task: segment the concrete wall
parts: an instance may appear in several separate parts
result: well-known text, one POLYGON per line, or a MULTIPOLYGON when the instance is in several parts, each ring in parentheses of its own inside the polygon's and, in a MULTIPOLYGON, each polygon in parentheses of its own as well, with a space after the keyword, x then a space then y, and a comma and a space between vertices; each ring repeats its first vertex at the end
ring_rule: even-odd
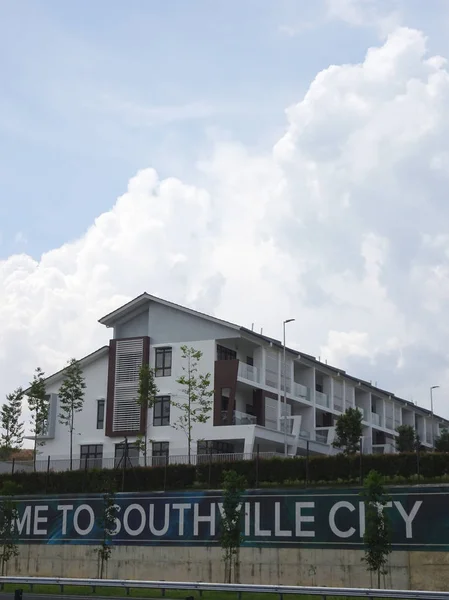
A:
MULTIPOLYGON (((372 580, 362 561, 363 552, 359 550, 331 550, 259 548, 245 548, 241 550, 240 571, 240 581, 244 583, 329 586, 346 587, 377 587, 377 579, 372 580)), ((113 550, 107 569, 106 577, 114 579, 125 579, 220 582, 224 577, 221 548, 215 547, 135 547, 117 546, 113 550)), ((8 566, 7 575, 79 577, 97 577, 97 557, 92 546, 74 545, 22 545, 18 558, 8 566)), ((425 552, 395 552, 390 556, 389 573, 383 578, 382 587, 393 589, 404 589, 449 590, 449 553, 425 552)))

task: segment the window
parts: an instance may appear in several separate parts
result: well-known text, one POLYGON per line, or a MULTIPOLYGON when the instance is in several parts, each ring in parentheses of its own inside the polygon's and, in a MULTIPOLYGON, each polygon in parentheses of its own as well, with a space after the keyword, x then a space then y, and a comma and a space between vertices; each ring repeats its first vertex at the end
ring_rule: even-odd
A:
POLYGON ((246 360, 246 364, 252 366, 254 366, 254 361, 253 357, 249 356, 247 356, 246 360))
POLYGON ((157 465, 160 464, 164 465, 167 461, 168 458, 169 442, 153 442, 152 447, 153 465, 157 465))
POLYGON ((94 445, 82 445, 80 448, 80 468, 102 468, 103 449, 103 445, 99 444, 94 445))
POLYGON ((172 360, 172 348, 156 348, 155 377, 166 377, 171 376, 172 360))
POLYGON ((217 360, 232 360, 236 359, 237 356, 236 351, 232 350, 220 345, 217 345, 217 360))
POLYGON ((115 468, 126 468, 130 467, 139 466, 139 458, 140 452, 139 447, 134 444, 125 444, 123 442, 115 445, 115 457, 114 464, 115 468))
POLYGON ((156 398, 156 400, 153 409, 153 426, 161 426, 170 425, 170 396, 160 396, 156 398))
POLYGON ((105 406, 105 400, 100 398, 97 402, 97 421, 96 428, 101 430, 104 428, 105 406))
POLYGON ((207 441, 203 440, 197 442, 197 454, 230 454, 234 452, 234 448, 230 443, 222 441, 207 441))

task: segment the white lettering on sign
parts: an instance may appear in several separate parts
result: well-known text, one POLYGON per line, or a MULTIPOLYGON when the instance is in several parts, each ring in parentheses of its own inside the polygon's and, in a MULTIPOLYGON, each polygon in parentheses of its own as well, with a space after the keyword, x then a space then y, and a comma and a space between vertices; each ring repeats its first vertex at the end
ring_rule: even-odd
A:
POLYGON ((151 533, 156 536, 162 536, 166 534, 169 528, 170 516, 170 505, 167 503, 164 508, 165 509, 164 514, 164 526, 160 529, 156 529, 154 522, 154 513, 155 511, 154 504, 150 504, 149 513, 149 528, 151 533))
POLYGON ((409 515, 403 507, 401 502, 395 500, 394 504, 398 510, 405 522, 406 528, 406 538, 409 539, 413 537, 412 532, 412 524, 422 504, 422 501, 416 501, 409 515))
POLYGON ((25 525, 25 534, 30 536, 31 530, 31 506, 26 506, 21 518, 20 517, 16 519, 16 524, 19 535, 21 535, 25 525))
MULTIPOLYGON (((110 535, 114 536, 120 533, 122 525, 121 524, 120 520, 116 517, 114 519, 114 528, 109 531, 110 535)), ((115 504, 114 504, 113 508, 115 509, 115 513, 117 514, 121 511, 121 507, 119 505, 115 504)))
POLYGON ((47 535, 47 528, 41 529, 38 527, 41 525, 47 524, 48 520, 48 516, 40 516, 40 512, 47 512, 49 507, 46 505, 39 506, 34 506, 34 516, 33 535, 47 535))
POLYGON ((129 535, 133 536, 137 536, 141 534, 145 528, 146 522, 146 516, 145 512, 143 508, 140 504, 132 503, 125 509, 123 519, 123 525, 124 529, 129 535), (132 529, 129 524, 129 516, 132 511, 137 511, 140 516, 140 524, 136 529, 132 529))
POLYGON ((92 530, 94 526, 95 522, 95 515, 93 510, 91 506, 86 504, 82 504, 76 508, 73 517, 73 523, 74 529, 78 534, 83 536, 89 534, 92 530), (87 512, 89 517, 89 521, 87 527, 82 528, 79 523, 79 519, 80 515, 83 511, 87 512))
POLYGON ((68 511, 74 510, 73 509, 73 505, 58 505, 57 508, 58 511, 62 511, 62 535, 66 535, 67 533, 67 520, 68 514, 67 516, 68 511))
POLYGON ((181 503, 179 504, 173 504, 172 506, 173 510, 178 510, 179 512, 178 525, 178 534, 180 537, 184 535, 185 512, 185 511, 191 509, 191 504, 189 503, 181 503))
POLYGON ((296 523, 295 534, 298 537, 315 537, 315 530, 302 530, 302 523, 314 523, 315 519, 314 515, 303 515, 302 512, 303 509, 315 509, 315 502, 295 502, 295 519, 296 523))
POLYGON ((210 535, 215 537, 215 503, 210 504, 210 515, 199 515, 199 503, 194 503, 194 512, 193 533, 194 537, 199 535, 199 522, 210 523, 210 535))
POLYGON ((250 536, 250 514, 251 516, 250 508, 250 504, 249 502, 245 502, 245 518, 244 535, 246 536, 250 536))
POLYGON ((272 534, 271 530, 263 530, 259 527, 261 527, 260 520, 260 502, 255 502, 254 505, 254 535, 260 537, 265 536, 270 537, 272 534))
POLYGON ((292 531, 290 530, 283 530, 282 531, 280 522, 281 520, 281 514, 280 516, 281 508, 281 503, 279 502, 275 502, 275 536, 280 537, 291 537, 292 535, 292 531))
POLYGON ((351 512, 355 511, 354 505, 349 502, 345 501, 340 501, 333 505, 329 513, 329 524, 332 531, 337 537, 344 538, 348 538, 352 536, 356 531, 354 527, 350 527, 347 531, 343 531, 337 528, 335 521, 335 517, 338 510, 345 508, 351 512))

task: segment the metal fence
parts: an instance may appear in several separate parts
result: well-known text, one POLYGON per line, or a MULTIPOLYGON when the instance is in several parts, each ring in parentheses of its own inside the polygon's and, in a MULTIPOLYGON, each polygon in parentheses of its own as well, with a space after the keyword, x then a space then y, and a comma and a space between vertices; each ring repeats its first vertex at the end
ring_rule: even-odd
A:
MULTIPOLYGON (((192 592, 197 591, 200 595, 205 592, 235 593, 240 598, 242 593, 268 594, 277 595, 282 600, 284 595, 309 596, 317 596, 325 599, 331 597, 372 598, 407 599, 413 598, 419 600, 444 600, 449 599, 449 592, 360 588, 309 587, 301 586, 269 585, 239 584, 232 584, 193 582, 145 581, 133 580, 89 579, 82 579, 51 577, 0 577, 0 586, 8 584, 17 588, 27 586, 34 592, 38 586, 58 586, 62 594, 66 588, 75 587, 89 587, 94 593, 99 588, 114 588, 122 591, 128 596, 131 590, 160 590, 164 596, 166 591, 172 590, 177 591, 192 592)), ((26 600, 26 591, 22 597, 26 600)))
POLYGON ((144 456, 122 456, 118 457, 112 456, 106 456, 95 458, 75 456, 71 460, 67 457, 62 458, 49 456, 35 461, 20 461, 16 460, 0 462, 0 472, 4 473, 33 472, 58 472, 72 470, 113 469, 140 467, 162 467, 174 465, 194 465, 229 462, 235 462, 244 460, 267 459, 277 457, 284 458, 284 454, 272 452, 256 452, 252 453, 215 453, 193 454, 189 456, 185 454, 180 454, 165 456, 148 456, 145 461, 144 456))

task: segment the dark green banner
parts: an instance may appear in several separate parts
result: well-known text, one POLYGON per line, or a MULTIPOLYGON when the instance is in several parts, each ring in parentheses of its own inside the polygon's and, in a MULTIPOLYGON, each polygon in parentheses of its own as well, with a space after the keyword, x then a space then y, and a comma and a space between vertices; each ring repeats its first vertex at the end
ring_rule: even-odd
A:
MULTIPOLYGON (((244 545, 270 547, 362 548, 365 522, 364 504, 357 490, 322 490, 309 491, 250 491, 245 495, 243 527, 244 545)), ((131 494, 116 494, 117 516, 113 536, 113 543, 123 545, 219 545, 220 510, 222 509, 220 492, 190 492, 181 493, 131 494)), ((102 539, 101 521, 103 505, 101 496, 71 496, 23 497, 18 499, 19 515, 17 529, 20 543, 67 544, 100 544, 102 539)), ((449 551, 449 487, 426 487, 392 488, 389 492, 391 500, 386 510, 391 523, 393 548, 400 550, 424 550, 449 551)))

